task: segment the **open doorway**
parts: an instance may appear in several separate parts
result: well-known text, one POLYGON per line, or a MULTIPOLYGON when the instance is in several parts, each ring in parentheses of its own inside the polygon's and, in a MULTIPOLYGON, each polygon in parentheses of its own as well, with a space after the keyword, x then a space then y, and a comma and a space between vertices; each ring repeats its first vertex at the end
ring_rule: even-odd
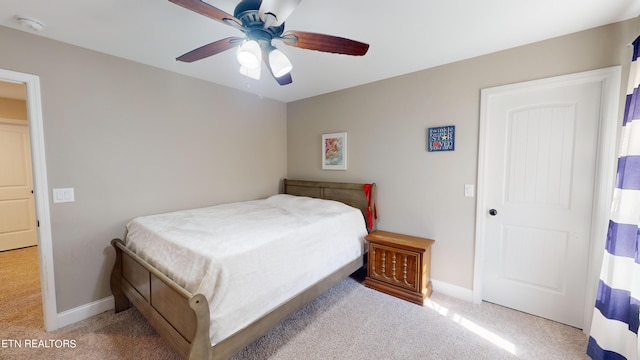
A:
MULTIPOLYGON (((22 209, 26 213, 30 213, 35 227, 37 246, 23 247, 21 249, 31 249, 31 254, 29 251, 21 252, 24 257, 20 262, 31 260, 31 265, 25 266, 33 271, 26 275, 31 281, 35 281, 36 293, 39 289, 42 313, 40 323, 44 322, 44 330, 51 331, 57 329, 57 313, 53 267, 53 256, 46 165, 44 147, 43 122, 40 95, 40 84, 38 76, 0 69, 0 84, 7 84, 8 88, 16 89, 23 94, 21 100, 26 108, 26 114, 21 121, 15 112, 0 117, 9 118, 3 122, 15 124, 26 120, 27 125, 25 130, 27 138, 30 142, 25 151, 30 152, 32 188, 29 192, 33 200, 34 206, 30 209, 22 209), (39 280, 37 280, 35 274, 39 274, 39 280)), ((16 141, 21 137, 14 134, 6 135, 16 141)), ((15 290, 15 294, 7 296, 19 297, 21 291, 15 290)), ((21 247, 20 242, 13 246, 21 247)), ((11 96, 4 94, 5 98, 11 96)))
POLYGON ((31 157, 26 99, 26 84, 0 81, 0 219, 0 264, 0 278, 4 279, 0 285, 0 320, 10 333, 15 333, 17 329, 38 330, 43 328, 42 299, 39 270, 37 228, 34 199, 31 157))
POLYGON ((3 220, 0 224, 0 251, 8 251, 37 245, 37 238, 31 157, 29 132, 26 101, 26 85, 22 83, 12 83, 0 80, 0 214, 3 220))

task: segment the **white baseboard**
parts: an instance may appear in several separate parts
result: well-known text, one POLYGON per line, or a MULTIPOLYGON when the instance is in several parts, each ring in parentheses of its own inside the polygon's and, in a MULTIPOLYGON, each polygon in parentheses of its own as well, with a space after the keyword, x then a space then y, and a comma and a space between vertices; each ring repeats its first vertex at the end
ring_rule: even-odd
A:
POLYGON ((465 288, 454 285, 444 282, 433 279, 431 279, 432 283, 433 291, 437 292, 463 300, 471 302, 473 301, 473 290, 465 288))
POLYGON ((86 319, 109 310, 114 309, 115 308, 113 295, 105 298, 62 312, 57 314, 57 323, 58 329, 86 319))

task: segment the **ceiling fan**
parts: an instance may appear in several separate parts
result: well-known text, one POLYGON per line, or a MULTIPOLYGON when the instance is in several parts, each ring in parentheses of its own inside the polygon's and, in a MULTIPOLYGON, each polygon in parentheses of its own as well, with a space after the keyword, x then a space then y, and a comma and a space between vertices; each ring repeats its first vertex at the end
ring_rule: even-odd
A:
POLYGON ((368 51, 369 45, 361 42, 340 37, 316 33, 297 31, 290 31, 284 32, 284 22, 302 0, 242 0, 235 8, 233 16, 201 0, 168 0, 171 2, 220 22, 238 29, 244 33, 244 37, 228 37, 203 46, 179 56, 176 60, 187 62, 192 62, 215 55, 224 51, 237 47, 236 56, 241 65, 240 73, 255 79, 260 79, 261 63, 265 63, 266 67, 280 85, 289 85, 292 81, 290 72, 293 66, 285 54, 272 44, 272 40, 278 40, 287 45, 300 48, 332 53, 358 56, 362 56, 368 51))

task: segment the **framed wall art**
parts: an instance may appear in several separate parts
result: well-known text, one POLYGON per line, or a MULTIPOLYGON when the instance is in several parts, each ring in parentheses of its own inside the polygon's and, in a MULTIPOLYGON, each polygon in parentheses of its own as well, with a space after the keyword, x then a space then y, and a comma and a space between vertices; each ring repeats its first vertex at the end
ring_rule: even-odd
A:
POLYGON ((454 151, 455 147, 455 126, 444 126, 438 127, 428 128, 427 133, 427 151, 431 152, 446 151, 454 151))
POLYGON ((347 170, 347 133, 345 132, 338 133, 324 134, 322 136, 322 170, 347 170))

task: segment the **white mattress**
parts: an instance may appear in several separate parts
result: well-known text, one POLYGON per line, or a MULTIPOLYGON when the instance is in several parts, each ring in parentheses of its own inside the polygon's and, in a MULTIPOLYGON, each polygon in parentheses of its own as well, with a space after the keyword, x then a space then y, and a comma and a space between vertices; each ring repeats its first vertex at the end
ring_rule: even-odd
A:
POLYGON ((136 218, 127 225, 127 247, 193 294, 203 294, 209 301, 211 318, 210 331, 212 346, 226 338, 306 288, 362 255, 366 227, 361 211, 339 202, 287 195, 276 195, 267 199, 235 203, 136 218))

